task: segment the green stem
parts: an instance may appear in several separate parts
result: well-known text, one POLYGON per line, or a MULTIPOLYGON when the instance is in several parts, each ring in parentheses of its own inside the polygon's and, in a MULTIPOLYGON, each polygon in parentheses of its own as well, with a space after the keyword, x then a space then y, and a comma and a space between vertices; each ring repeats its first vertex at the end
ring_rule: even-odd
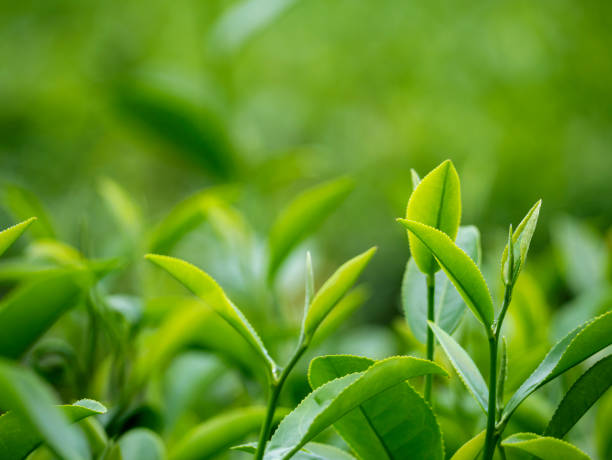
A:
POLYGON ((271 372, 269 376, 270 382, 269 392, 270 390, 270 396, 268 401, 266 415, 261 429, 256 453, 254 459, 257 460, 262 460, 265 451, 265 447, 270 437, 275 411, 282 388, 289 374, 307 348, 307 344, 300 338, 300 343, 286 367, 282 371, 277 380, 271 372))
POLYGON ((495 437, 496 407, 496 391, 497 369, 497 341, 494 335, 490 335, 489 340, 490 369, 489 392, 489 396, 487 416, 487 425, 484 450, 484 460, 492 460, 496 442, 495 437))
MULTIPOLYGON (((434 321, 435 310, 434 309, 435 281, 435 276, 431 274, 426 276, 427 282, 427 321, 434 321)), ((427 324, 427 333, 426 358, 432 362, 434 358, 434 336, 433 332, 427 324)), ((425 377, 425 386, 424 395, 427 402, 431 403, 432 397, 432 375, 428 373, 425 377)))

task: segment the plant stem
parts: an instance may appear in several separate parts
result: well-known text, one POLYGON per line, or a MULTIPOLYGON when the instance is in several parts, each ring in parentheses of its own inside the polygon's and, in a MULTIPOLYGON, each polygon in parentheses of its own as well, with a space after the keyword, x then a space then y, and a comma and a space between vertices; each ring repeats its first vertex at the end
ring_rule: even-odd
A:
MULTIPOLYGON (((434 321, 434 316, 435 312, 434 307, 435 283, 435 276, 432 274, 428 274, 426 278, 427 282, 427 321, 434 321)), ((433 332, 427 324, 427 333, 426 358, 432 362, 434 358, 434 336, 433 332)), ((424 392, 425 400, 431 404, 432 396, 432 375, 428 373, 425 377, 425 388, 424 392)))
POLYGON ((275 412, 281 390, 289 374, 300 358, 307 349, 307 345, 302 338, 292 357, 287 365, 282 371, 277 380, 271 372, 269 376, 270 382, 269 390, 270 392, 265 419, 261 429, 256 453, 254 459, 259 460, 263 459, 266 445, 269 439, 275 412))

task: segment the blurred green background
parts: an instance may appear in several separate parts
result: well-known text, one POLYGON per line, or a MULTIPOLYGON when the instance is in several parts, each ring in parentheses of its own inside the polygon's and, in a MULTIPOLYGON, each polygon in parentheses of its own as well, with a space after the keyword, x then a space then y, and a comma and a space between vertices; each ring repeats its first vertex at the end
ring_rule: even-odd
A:
MULTIPOLYGON (((278 212, 300 191, 326 179, 349 174, 357 182, 354 192, 305 247, 334 265, 375 243, 381 248, 367 279, 376 295, 365 314, 378 321, 397 315, 401 275, 409 252, 404 232, 393 219, 402 215, 411 189, 410 167, 423 175, 445 158, 454 160, 462 180, 463 222, 480 226, 485 250, 499 247, 509 222, 516 223, 540 196, 544 205, 533 253, 549 250, 550 225, 562 214, 574 215, 599 232, 605 232, 612 221, 612 3, 571 1, 449 2, 283 0, 148 2, 124 1, 26 0, 0 3, 0 178, 3 186, 16 183, 37 195, 52 215, 61 237, 93 256, 103 256, 114 237, 107 210, 99 203, 98 182, 101 177, 114 178, 145 210, 148 222, 155 222, 179 200, 209 185, 238 184, 242 192, 236 204, 260 235, 265 235, 278 212), (83 228, 93 243, 83 248, 83 228)), ((196 262, 203 247, 194 236, 178 252, 196 262)), ((552 280, 547 293, 553 301, 567 297, 562 286, 552 280)), ((2 209, 0 219, 3 227, 15 221, 2 209)))

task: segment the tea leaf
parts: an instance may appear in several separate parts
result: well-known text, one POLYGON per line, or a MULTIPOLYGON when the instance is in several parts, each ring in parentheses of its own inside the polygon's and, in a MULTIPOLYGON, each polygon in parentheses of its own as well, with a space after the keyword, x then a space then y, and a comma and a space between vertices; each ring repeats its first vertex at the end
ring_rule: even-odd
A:
POLYGON ((135 238, 140 234, 142 227, 142 219, 141 210, 124 189, 116 182, 108 178, 104 178, 99 181, 98 187, 99 192, 113 217, 120 228, 131 237, 135 238))
POLYGON ((488 287, 480 271, 474 261, 449 238, 447 234, 421 223, 402 219, 398 219, 411 233, 415 235, 436 258, 444 271, 468 306, 479 320, 488 328, 493 322, 494 310, 488 287))
POLYGON ((233 327, 252 346, 273 372, 278 368, 269 354, 260 338, 241 311, 234 305, 214 279, 200 269, 189 263, 176 258, 152 254, 147 254, 146 258, 169 273, 203 301, 233 327))
MULTIPOLYGON (((44 441, 37 430, 33 430, 32 426, 27 417, 18 412, 10 411, 0 417, 0 433, 2 433, 0 440, 0 458, 7 459, 19 459, 24 458, 39 445, 44 441)), ((57 406, 63 414, 68 423, 74 423, 92 415, 102 414, 106 412, 106 408, 98 402, 93 400, 83 399, 71 405, 57 406)))
POLYGON ((612 327, 612 310, 576 328, 554 346, 535 370, 519 388, 511 398, 504 409, 503 418, 508 418, 523 400, 540 387, 604 348, 612 343, 612 335, 610 331, 612 327))
MULTIPOLYGON (((292 456, 292 460, 357 460, 352 455, 337 447, 316 442, 309 442, 298 452, 292 456)), ((253 454, 256 453, 257 443, 250 443, 234 447, 231 449, 253 454)))
MULTIPOLYGON (((459 227, 461 212, 460 184, 458 175, 451 161, 447 160, 433 170, 422 179, 411 195, 406 209, 406 220, 419 222, 444 232, 454 241, 459 227)), ((409 232, 408 236, 412 255, 419 269, 426 274, 432 274, 439 270, 439 266, 432 254, 418 237, 409 232)))
MULTIPOLYGON (((82 448, 85 444, 85 440, 80 436, 79 432, 70 427, 68 419, 61 409, 55 406, 55 398, 48 388, 34 373, 19 367, 7 360, 0 359, 0 409, 12 411, 0 418, 0 426, 4 428, 16 428, 20 430, 13 438, 8 431, 3 431, 0 440, 0 450, 1 458, 12 459, 22 459, 41 441, 45 442, 54 453, 66 460, 82 460, 87 457, 82 448)), ((88 409, 92 408, 91 403, 84 403, 88 409)))
POLYGON ((416 171, 417 170, 415 170, 411 168, 410 173, 411 171, 411 178, 413 191, 415 190, 421 181, 420 177, 416 171))
POLYGON ((488 395, 488 388, 479 370, 467 352, 449 335, 433 322, 428 321, 428 323, 457 373, 464 384, 478 403, 485 413, 487 413, 488 395))
POLYGON ((348 413, 370 399, 403 382, 409 378, 423 375, 429 373, 445 375, 445 371, 435 363, 415 358, 402 356, 390 358, 376 363, 363 372, 353 373, 331 381, 321 386, 308 395, 295 410, 283 419, 266 448, 264 459, 269 460, 288 459, 318 434, 348 413))
POLYGON ((351 259, 338 268, 323 285, 316 294, 310 305, 305 318, 303 327, 303 331, 306 342, 310 340, 318 327, 345 294, 353 285, 361 273, 365 268, 376 251, 376 247, 374 247, 351 259))
MULTIPOLYGON (((178 441, 169 454, 169 460, 201 460, 215 457, 233 444, 242 440, 251 433, 259 429, 265 418, 266 408, 262 406, 254 406, 235 409, 213 417, 196 426, 186 433, 184 437, 178 441)), ((276 423, 289 412, 284 409, 278 409, 274 416, 276 423)))
POLYGON ((597 400, 609 389, 612 384, 612 354, 599 361, 583 374, 572 386, 567 392, 558 406, 543 435, 559 438, 563 438, 597 400))
POLYGON ((486 432, 487 431, 483 430, 467 442, 459 449, 453 455, 450 460, 476 460, 476 459, 482 450, 484 446, 486 432))
MULTIPOLYGON (((428 404, 408 383, 404 382, 365 402, 334 423, 334 427, 360 458, 397 459, 405 458, 407 452, 420 459, 444 459, 444 452, 441 433, 435 416, 428 404)), ((377 361, 371 359, 347 355, 334 355, 315 358, 311 363, 309 369, 309 380, 311 387, 315 389, 334 379, 356 372, 365 371, 377 361)))
POLYGON ((560 459, 569 460, 590 460, 589 456, 584 453, 574 446, 564 441, 555 438, 539 436, 532 433, 517 433, 507 438, 502 442, 502 446, 510 450, 518 450, 528 454, 534 455, 543 460, 556 460, 560 459))
POLYGON ((121 456, 123 460, 139 460, 143 459, 152 460, 166 460, 166 451, 164 443, 157 433, 145 428, 135 428, 125 433, 119 438, 118 442, 121 452, 121 456))
POLYGON ((2 255, 23 233, 36 219, 36 217, 32 217, 20 223, 6 229, 0 232, 0 255, 2 255))
POLYGON ((4 199, 6 205, 17 221, 24 221, 33 216, 37 216, 37 224, 31 228, 31 233, 34 238, 55 238, 56 234, 51 219, 38 198, 30 191, 18 186, 13 185, 6 187, 4 199))
MULTIPOLYGON (((427 315, 427 302, 426 275, 418 270, 412 257, 407 264, 402 283, 402 303, 406 319, 415 337, 422 343, 426 343, 427 315)), ((465 309, 465 302, 442 270, 435 274, 435 312, 436 324, 451 335, 461 322, 465 309)), ((473 226, 459 227, 456 242, 457 246, 464 250, 478 266, 481 258, 480 234, 477 228, 473 226)))
MULTIPOLYGON (((515 283, 518 276, 525 263, 533 234, 534 234, 538 219, 541 206, 542 200, 538 200, 533 206, 517 227, 512 236, 513 254, 513 273, 508 276, 508 283, 515 283)), ((509 249, 507 244, 502 254, 501 265, 501 270, 503 274, 509 271, 507 266, 509 261, 509 249)))
POLYGON ((58 269, 16 290, 0 303, 0 356, 18 358, 68 309, 77 305, 89 281, 88 272, 81 270, 70 270, 58 269))
POLYGON ((353 181, 347 178, 340 178, 316 186, 307 190, 294 199, 278 217, 270 230, 269 241, 270 258, 268 268, 268 280, 272 281, 283 262, 292 250, 311 233, 315 231, 325 218, 329 216, 349 194, 353 187, 353 181))

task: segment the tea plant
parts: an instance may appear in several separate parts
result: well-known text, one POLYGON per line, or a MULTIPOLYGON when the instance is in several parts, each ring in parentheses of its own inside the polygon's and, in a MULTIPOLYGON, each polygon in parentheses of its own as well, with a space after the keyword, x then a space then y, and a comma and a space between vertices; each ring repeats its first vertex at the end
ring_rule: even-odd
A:
MULTIPOLYGON (((481 237, 476 226, 461 226, 460 180, 452 162, 446 161, 421 179, 412 171, 413 187, 404 218, 398 220, 406 230, 412 255, 406 266, 400 293, 408 329, 396 322, 393 327, 409 346, 406 353, 380 359, 346 354, 333 344, 344 335, 338 328, 364 302, 364 287, 353 287, 376 253, 375 246, 340 265, 317 290, 311 256, 306 252, 303 307, 294 313, 291 303, 303 290, 288 293, 286 271, 304 242, 349 194, 354 184, 344 177, 312 187, 293 199, 261 236, 233 204, 240 190, 226 186, 204 190, 176 205, 160 223, 147 224, 143 211, 116 182, 101 180, 100 194, 118 231, 104 257, 86 257, 87 245, 79 249, 60 240, 52 220, 34 196, 14 186, 8 190, 6 203, 15 216, 38 215, 0 233, 0 254, 27 231, 32 239, 23 256, 0 263, 0 283, 13 288, 0 304, 0 410, 0 458, 42 460, 51 458, 112 460, 238 458, 249 455, 258 460, 303 459, 478 459, 538 457, 545 460, 590 458, 563 439, 600 398, 600 418, 612 413, 606 392, 612 382, 612 359, 605 350, 612 342, 612 313, 601 242, 588 235, 579 224, 565 219, 557 224, 555 238, 580 306, 567 305, 549 322, 558 341, 549 351, 541 329, 547 327, 536 284, 524 267, 542 206, 539 200, 515 229, 510 226, 497 270, 501 294, 498 308, 482 272, 481 237), (209 252, 195 264, 172 255, 203 221, 210 225, 209 252), (571 378, 555 388, 559 400, 533 408, 533 392, 569 373, 571 378), (528 417, 545 419, 544 426, 532 428, 520 410, 528 407, 528 417), (232 257, 232 270, 225 274, 214 261, 232 257), (196 266, 205 263, 220 275, 218 281, 196 266), (476 414, 463 398, 464 386, 475 402, 476 414), (580 257, 590 257, 584 268, 574 266, 580 257), (482 364, 484 342, 488 368, 482 364), (448 375, 451 367, 459 378, 448 375)), ((609 452, 606 423, 598 425, 600 452, 609 452)))

